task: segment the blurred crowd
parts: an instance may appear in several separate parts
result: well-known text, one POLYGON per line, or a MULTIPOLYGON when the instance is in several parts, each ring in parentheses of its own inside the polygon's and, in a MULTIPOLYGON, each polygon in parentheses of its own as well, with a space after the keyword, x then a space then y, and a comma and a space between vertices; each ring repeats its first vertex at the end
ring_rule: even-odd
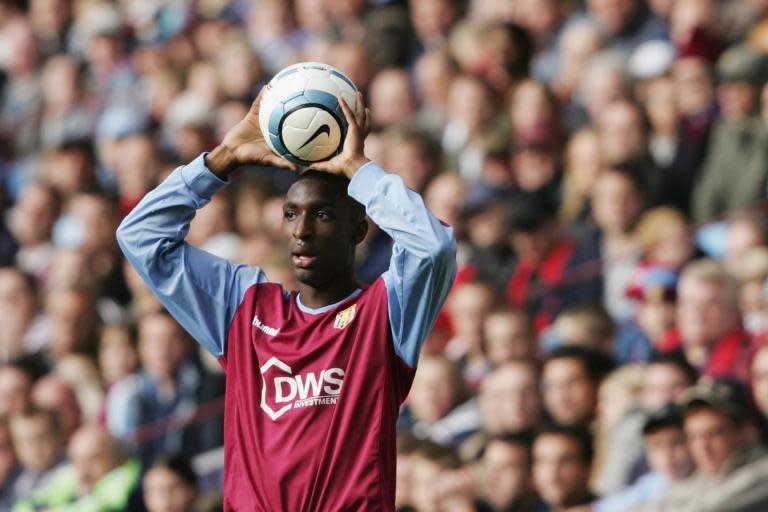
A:
MULTIPOLYGON (((459 244, 459 274, 446 306, 424 347, 415 381, 398 423, 397 507, 404 511, 681 511, 768 510, 768 228, 768 0, 0 0, 0 335, 0 511, 216 510, 220 479, 224 377, 216 361, 204 354, 159 304, 118 251, 113 232, 124 215, 171 171, 213 147, 246 112, 261 87, 282 67, 300 61, 323 61, 345 72, 364 93, 374 122, 365 153, 419 192, 437 217, 454 227, 459 244)), ((246 168, 194 218, 187 241, 232 261, 262 266, 271 280, 295 288, 281 232, 283 195, 294 177, 285 170, 246 168)), ((373 226, 359 251, 358 276, 369 284, 388 267, 392 240, 373 226)))

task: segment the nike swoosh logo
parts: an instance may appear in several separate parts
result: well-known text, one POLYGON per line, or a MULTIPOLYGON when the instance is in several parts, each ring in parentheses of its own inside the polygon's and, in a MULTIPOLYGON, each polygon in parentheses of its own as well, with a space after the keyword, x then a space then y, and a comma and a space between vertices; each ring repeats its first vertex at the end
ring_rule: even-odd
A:
POLYGON ((328 136, 330 136, 330 127, 328 124, 324 124, 319 127, 303 145, 297 149, 300 150, 311 142, 321 134, 324 133, 328 136))

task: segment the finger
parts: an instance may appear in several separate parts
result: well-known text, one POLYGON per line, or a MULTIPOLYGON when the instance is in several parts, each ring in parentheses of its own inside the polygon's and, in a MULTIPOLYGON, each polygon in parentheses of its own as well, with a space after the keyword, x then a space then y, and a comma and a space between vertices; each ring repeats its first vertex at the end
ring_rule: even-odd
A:
POLYGON ((325 172, 332 172, 332 166, 329 161, 324 161, 322 162, 315 162, 308 167, 307 170, 311 170, 325 172))
POLYGON ((249 112, 253 114, 258 115, 260 106, 260 103, 262 99, 266 86, 261 88, 256 98, 252 103, 251 108, 250 106, 249 112))
POLYGON ((270 166, 279 168, 288 169, 294 171, 298 171, 298 166, 295 164, 283 158, 273 154, 274 155, 268 155, 263 158, 264 163, 270 166))
POLYGON ((356 114, 355 112, 356 118, 356 122, 359 127, 363 128, 365 123, 364 119, 366 114, 367 109, 364 102, 362 93, 358 90, 356 94, 357 105, 356 114))
POLYGON ((348 131, 351 131, 353 128, 357 130, 358 126, 354 115, 344 99, 339 97, 339 103, 341 107, 348 125, 348 131))
POLYGON ((370 109, 366 107, 365 109, 363 127, 363 132, 364 136, 367 136, 370 132, 370 126, 371 122, 370 109))

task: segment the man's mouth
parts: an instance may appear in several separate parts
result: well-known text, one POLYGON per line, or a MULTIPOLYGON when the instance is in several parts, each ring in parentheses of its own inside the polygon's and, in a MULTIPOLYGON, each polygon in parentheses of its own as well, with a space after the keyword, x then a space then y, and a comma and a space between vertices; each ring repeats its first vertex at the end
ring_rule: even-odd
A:
POLYGON ((292 260, 295 267, 303 269, 311 268, 316 260, 316 256, 305 255, 297 254, 292 254, 292 260))

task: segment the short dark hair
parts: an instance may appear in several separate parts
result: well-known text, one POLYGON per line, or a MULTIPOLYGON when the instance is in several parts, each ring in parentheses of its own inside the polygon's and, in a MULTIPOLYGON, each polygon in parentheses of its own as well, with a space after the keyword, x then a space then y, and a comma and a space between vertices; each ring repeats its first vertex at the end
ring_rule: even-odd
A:
POLYGON ((590 347, 578 345, 564 345, 553 350, 545 359, 544 364, 545 366, 552 361, 562 359, 574 359, 580 362, 583 366, 591 380, 598 383, 609 373, 614 369, 615 364, 608 356, 596 349, 590 347))
POLYGON ((539 230, 557 218, 558 210, 558 204, 552 193, 547 190, 541 190, 533 192, 521 192, 511 199, 508 212, 507 222, 510 231, 532 233, 539 230))
POLYGON ((186 483, 192 487, 197 488, 198 484, 198 479, 197 475, 192 467, 191 462, 189 458, 179 453, 171 453, 160 456, 152 462, 147 471, 158 468, 166 469, 172 472, 182 479, 186 483))
POLYGON ((524 430, 517 432, 508 432, 490 436, 486 441, 479 455, 480 458, 484 455, 487 448, 491 443, 496 442, 502 443, 524 449, 529 467, 532 463, 532 447, 535 435, 533 431, 524 430))
POLYGON ((347 194, 350 180, 344 176, 311 169, 305 171, 299 175, 294 184, 298 183, 305 180, 318 180, 330 186, 338 195, 337 197, 343 198, 350 208, 353 214, 355 220, 362 221, 365 217, 365 207, 347 194))
POLYGON ((585 426, 579 425, 562 425, 553 423, 546 425, 537 432, 535 437, 534 442, 544 436, 558 436, 565 437, 577 443, 580 449, 580 453, 584 462, 591 465, 594 457, 594 450, 592 434, 585 426))
POLYGON ((695 384, 699 376, 699 372, 688 361, 682 352, 683 351, 663 352, 653 351, 646 366, 655 365, 663 365, 674 366, 684 374, 690 385, 695 384))

